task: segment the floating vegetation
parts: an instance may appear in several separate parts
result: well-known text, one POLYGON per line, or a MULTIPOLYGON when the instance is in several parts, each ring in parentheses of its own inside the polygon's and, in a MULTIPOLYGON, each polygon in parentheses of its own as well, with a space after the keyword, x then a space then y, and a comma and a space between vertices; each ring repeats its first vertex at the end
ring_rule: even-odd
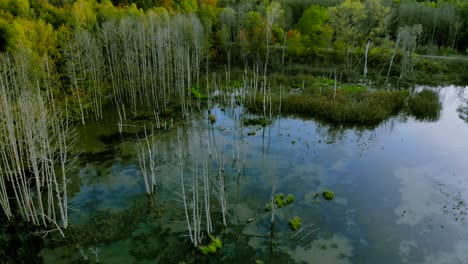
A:
POLYGON ((294 230, 294 231, 299 229, 301 225, 301 219, 298 217, 296 215, 293 219, 289 220, 289 224, 292 230, 294 230))
POLYGON ((246 134, 249 136, 253 136, 257 133, 255 131, 251 131, 246 134))
POLYGON ((217 252, 217 249, 221 249, 222 247, 222 243, 220 239, 220 238, 212 236, 214 235, 209 234, 210 242, 208 245, 204 246, 199 246, 199 250, 205 255, 209 254, 213 254, 217 252))
POLYGON ((263 127, 264 127, 272 123, 272 121, 264 117, 259 117, 255 118, 247 118, 243 120, 243 124, 246 126, 252 126, 259 125, 263 127))
POLYGON ((288 205, 292 203, 293 201, 294 203, 294 195, 290 194, 288 194, 288 195, 285 201, 284 200, 285 205, 288 205))
POLYGON ((329 190, 325 190, 324 192, 323 190, 322 196, 327 200, 332 200, 334 198, 334 194, 333 192, 329 190))
POLYGON ((409 99, 408 103, 409 109, 410 107, 411 112, 417 120, 430 121, 434 121, 438 120, 440 113, 442 107, 440 102, 438 93, 430 90, 426 89, 414 95, 409 99))
MULTIPOLYGON (((284 194, 280 193, 281 194, 276 194, 275 199, 275 203, 277 208, 281 208, 284 206, 286 206, 294 202, 294 195, 290 194, 289 193, 287 197, 286 198, 284 194)), ((265 211, 270 211, 272 205, 270 201, 269 203, 267 203, 265 207, 265 211)))
POLYGON ((285 197, 284 198, 284 194, 277 194, 275 198, 276 204, 278 208, 280 208, 284 205, 283 201, 285 197))

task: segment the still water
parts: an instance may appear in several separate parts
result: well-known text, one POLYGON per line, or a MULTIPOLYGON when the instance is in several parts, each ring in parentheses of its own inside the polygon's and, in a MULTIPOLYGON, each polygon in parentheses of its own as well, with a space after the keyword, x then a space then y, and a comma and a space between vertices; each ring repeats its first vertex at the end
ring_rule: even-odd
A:
POLYGON ((270 263, 468 263, 468 125, 456 110, 468 102, 468 92, 461 87, 437 87, 443 106, 439 120, 432 122, 418 121, 403 115, 393 118, 374 129, 341 129, 294 117, 275 119, 271 125, 264 128, 259 126, 242 127, 239 120, 241 109, 222 109, 215 106, 210 112, 216 115, 216 122, 210 125, 207 112, 197 120, 185 125, 175 125, 174 129, 157 131, 151 139, 156 141, 157 151, 156 195, 147 197, 136 153, 136 140, 131 135, 151 126, 151 120, 128 121, 124 127, 125 137, 113 136, 118 130, 118 117, 111 114, 102 122, 90 122, 80 129, 79 145, 83 152, 70 178, 70 220, 73 226, 66 240, 47 243, 39 254, 46 263, 95 263, 97 259, 102 263, 254 263, 260 261, 270 263), (186 184, 189 191, 196 162, 209 157, 211 202, 212 233, 223 241, 223 249, 205 257, 190 245, 181 194, 179 166, 181 160, 178 154, 183 148, 186 184), (271 237, 270 213, 264 210, 272 194, 272 188, 275 193, 294 194, 295 200, 292 204, 278 209, 271 237), (227 227, 223 228, 220 204, 216 196, 216 173, 221 162, 224 170, 227 199, 227 227), (302 227, 299 232, 291 230, 287 222, 295 216, 301 217, 302 227), (325 190, 332 190, 336 197, 328 202, 320 194, 325 190))

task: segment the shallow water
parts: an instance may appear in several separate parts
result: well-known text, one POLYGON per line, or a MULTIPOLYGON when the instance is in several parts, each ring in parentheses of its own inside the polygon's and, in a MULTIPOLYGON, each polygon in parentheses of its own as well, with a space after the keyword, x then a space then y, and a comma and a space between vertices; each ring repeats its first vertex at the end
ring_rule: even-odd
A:
MULTIPOLYGON (((207 113, 197 121, 169 130, 156 132, 158 166, 156 196, 147 198, 135 150, 135 139, 126 138, 111 144, 102 143, 102 136, 117 133, 117 117, 111 115, 103 122, 90 122, 80 129, 79 143, 84 153, 78 162, 78 169, 71 173, 70 194, 70 222, 77 231, 69 235, 66 241, 45 247, 40 253, 45 263, 79 263, 87 259, 91 264, 97 260, 92 251, 98 249, 100 263, 191 263, 196 261, 203 263, 254 263, 257 259, 269 263, 468 263, 468 161, 468 125, 458 115, 457 108, 468 100, 468 93, 460 87, 436 88, 440 93, 443 106, 440 119, 435 122, 422 122, 401 115, 372 130, 336 129, 311 121, 292 117, 276 119, 270 127, 241 127, 239 120, 240 109, 223 110, 215 107, 216 121, 211 127, 207 120, 207 113), (213 233, 222 239, 223 249, 215 254, 205 257, 192 248, 187 235, 183 205, 179 196, 181 188, 178 171, 179 158, 177 154, 180 148, 187 152, 183 160, 187 165, 185 179, 191 179, 190 163, 207 160, 209 143, 212 156, 224 157, 224 169, 228 199, 227 228, 223 230, 219 203, 215 196, 214 179, 211 184, 213 233), (276 193, 294 194, 295 202, 278 210, 273 231, 274 239, 270 239, 270 213, 264 210, 271 196, 273 186, 276 193), (288 220, 295 216, 300 216, 304 228, 297 234, 288 227, 288 220), (315 194, 328 189, 336 194, 330 202, 315 194), (255 135, 247 135, 254 130, 255 135)), ((124 129, 131 134, 142 130, 143 124, 150 128, 150 121, 136 121, 124 129)), ((211 158, 212 177, 219 165, 211 158)))

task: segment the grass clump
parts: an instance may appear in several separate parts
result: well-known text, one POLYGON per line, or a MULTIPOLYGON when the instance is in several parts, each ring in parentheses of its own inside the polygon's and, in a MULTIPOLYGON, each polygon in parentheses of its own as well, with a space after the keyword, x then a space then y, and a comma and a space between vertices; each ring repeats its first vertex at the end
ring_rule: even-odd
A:
POLYGON ((426 89, 412 96, 408 101, 408 105, 411 111, 415 118, 419 120, 434 121, 438 119, 441 108, 441 104, 439 100, 439 96, 437 92, 432 91, 426 89))
MULTIPOLYGON (((287 197, 286 198, 284 194, 280 193, 275 195, 275 203, 277 208, 281 208, 290 204, 293 202, 294 202, 294 195, 290 194, 289 193, 287 197)), ((265 211, 270 211, 271 209, 272 203, 270 202, 268 203, 267 203, 265 207, 265 211)))
MULTIPOLYGON (((346 86, 337 90, 335 95, 334 88, 328 87, 320 89, 316 88, 310 89, 306 92, 298 94, 291 94, 282 98, 281 105, 281 113, 288 114, 296 114, 315 118, 321 121, 332 124, 351 126, 376 126, 390 117, 399 113, 405 106, 408 95, 408 91, 369 91, 363 87, 355 86, 346 86)), ((263 110, 263 97, 257 96, 247 106, 249 110, 255 113, 261 113, 263 110)), ((272 97, 272 111, 279 112, 279 97, 272 97)))
POLYGON ((301 220, 300 218, 296 216, 296 217, 292 218, 294 219, 289 220, 289 224, 292 230, 296 230, 300 228, 301 224, 301 220))
POLYGON ((264 127, 272 123, 272 121, 264 117, 259 117, 255 118, 247 118, 243 120, 243 124, 246 126, 252 126, 259 125, 263 127, 264 127))
POLYGON ((334 194, 333 192, 329 190, 324 190, 322 194, 325 199, 328 200, 332 200, 334 198, 334 194))

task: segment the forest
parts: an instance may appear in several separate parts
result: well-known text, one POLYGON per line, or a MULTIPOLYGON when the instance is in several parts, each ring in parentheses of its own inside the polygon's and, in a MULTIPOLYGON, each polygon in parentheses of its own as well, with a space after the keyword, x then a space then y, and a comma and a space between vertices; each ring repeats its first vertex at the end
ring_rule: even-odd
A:
MULTIPOLYGON (((207 112, 208 125, 212 128, 218 120, 211 107, 229 108, 244 107, 249 114, 241 117, 243 126, 269 127, 276 116, 295 115, 316 120, 321 124, 342 128, 373 129, 400 114, 420 121, 437 122, 442 108, 439 97, 433 90, 416 91, 415 85, 468 85, 468 2, 464 0, 146 0, 0 0, 0 202, 2 209, 0 222, 24 222, 43 237, 53 233, 65 239, 67 232, 76 235, 76 230, 69 229, 69 199, 71 195, 67 188, 82 157, 79 140, 80 128, 106 119, 106 113, 114 111, 120 138, 136 138, 137 163, 144 180, 145 192, 150 196, 157 192, 157 145, 151 138, 156 134, 155 130, 169 130, 191 120, 196 111, 207 112), (128 122, 151 119, 152 123, 136 134, 128 132, 128 122)), ((209 160, 193 160, 191 164, 184 164, 186 152, 181 148, 178 134, 179 148, 175 151, 179 168, 184 213, 191 243, 205 255, 221 247, 219 238, 212 236, 209 188, 215 189, 221 212, 222 226, 226 227, 229 208, 224 173, 224 156, 212 149, 208 138, 209 160), (197 171, 189 190, 185 190, 185 165, 197 171), (215 175, 209 174, 211 161, 215 164, 215 175), (203 211, 206 226, 200 224, 203 211)), ((272 187, 269 205, 272 227, 279 202, 284 203, 272 187)), ((236 170, 241 174, 241 151, 237 142, 237 152, 233 150, 236 170)), ((461 105, 458 110, 461 119, 468 111, 461 105)))

